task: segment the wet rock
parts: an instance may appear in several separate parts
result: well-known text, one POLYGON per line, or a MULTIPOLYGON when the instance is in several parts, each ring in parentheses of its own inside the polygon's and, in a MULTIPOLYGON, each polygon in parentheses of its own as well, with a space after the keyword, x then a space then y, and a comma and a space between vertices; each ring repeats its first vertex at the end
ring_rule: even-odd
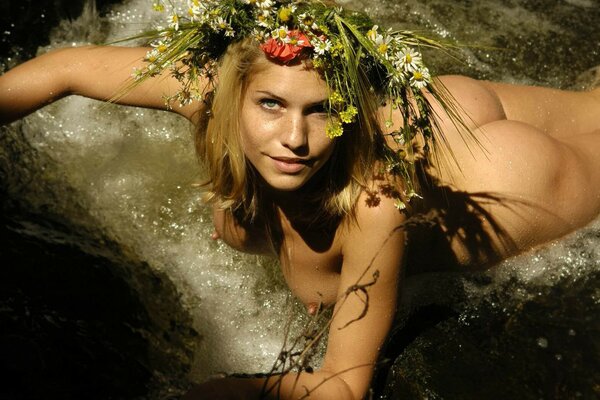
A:
POLYGON ((71 398, 101 399, 106 398, 130 398, 144 394, 153 372, 149 369, 148 350, 149 344, 141 331, 150 325, 148 315, 132 289, 120 278, 114 275, 109 260, 88 255, 69 245, 51 244, 35 238, 22 235, 7 227, 12 223, 1 219, 0 236, 2 243, 0 254, 0 374, 4 383, 0 387, 0 399, 71 398))
POLYGON ((389 372, 383 398, 388 399, 562 399, 596 399, 600 394, 600 307, 598 291, 600 284, 600 271, 595 271, 584 277, 576 279, 565 278, 550 287, 521 286, 518 282, 512 281, 494 289, 494 293, 457 311, 456 317, 450 316, 420 332, 411 343, 404 347, 389 372), (528 293, 525 300, 518 301, 504 293, 515 293, 516 289, 528 293))
MULTIPOLYGON (((73 20, 81 14, 86 4, 93 4, 94 2, 83 0, 9 0, 0 2, 0 54, 2 70, 17 64, 34 56, 40 46, 49 45, 49 32, 62 20, 73 20)), ((118 3, 122 0, 95 0, 95 6, 101 15, 107 11, 111 5, 118 3)))
POLYGON ((589 69, 581 74, 577 77, 573 86, 573 89, 578 90, 588 90, 596 88, 600 88, 600 65, 589 69))

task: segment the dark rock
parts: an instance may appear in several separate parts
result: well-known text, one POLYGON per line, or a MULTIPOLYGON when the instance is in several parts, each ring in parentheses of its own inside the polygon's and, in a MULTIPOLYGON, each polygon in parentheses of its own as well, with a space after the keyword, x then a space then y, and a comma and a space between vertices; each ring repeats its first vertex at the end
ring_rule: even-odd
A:
POLYGON ((526 300, 518 301, 503 293, 514 293, 516 282, 506 283, 512 287, 500 287, 483 300, 469 304, 455 317, 447 318, 419 334, 412 343, 405 347, 395 361, 388 376, 383 398, 388 399, 544 399, 597 399, 600 393, 600 304, 592 299, 597 298, 597 289, 600 285, 600 271, 595 271, 577 280, 565 278, 551 287, 536 287, 529 285, 521 288, 532 296, 526 300))

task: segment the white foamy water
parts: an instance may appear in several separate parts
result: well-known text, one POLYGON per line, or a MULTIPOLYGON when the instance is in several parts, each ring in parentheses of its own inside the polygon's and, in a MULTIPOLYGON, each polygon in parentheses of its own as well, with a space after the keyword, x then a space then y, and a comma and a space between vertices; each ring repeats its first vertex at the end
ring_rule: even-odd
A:
MULTIPOLYGON (((210 209, 201 203, 199 189, 194 185, 203 178, 194 154, 191 128, 185 119, 165 112, 120 107, 72 96, 47 107, 15 125, 14 135, 31 147, 30 157, 17 162, 17 180, 31 179, 32 184, 21 185, 17 196, 35 212, 59 215, 74 226, 85 228, 92 237, 107 237, 154 270, 164 273, 176 286, 193 318, 193 327, 199 334, 193 365, 193 379, 203 379, 217 372, 256 372, 269 370, 279 351, 283 337, 283 328, 292 311, 288 304, 288 293, 276 272, 277 264, 274 260, 241 254, 211 240, 212 226, 210 209)), ((600 222, 594 224, 541 250, 509 261, 488 273, 497 283, 482 289, 455 275, 426 276, 410 282, 404 297, 408 308, 427 302, 445 302, 450 288, 460 286, 475 300, 492 292, 511 279, 551 286, 564 276, 582 276, 600 267, 600 222)), ((150 1, 134 0, 115 7, 108 19, 108 31, 84 18, 72 23, 64 23, 53 35, 53 47, 82 43, 102 37, 104 42, 125 37, 149 26, 149 22, 155 18, 150 1)), ((371 8, 374 14, 383 14, 382 3, 348 1, 354 6, 371 8)), ((502 9, 502 18, 528 19, 525 11, 502 9)), ((412 12, 428 15, 427 7, 416 2, 410 2, 412 12)), ((385 17, 391 21, 406 9, 399 6, 385 17)), ((449 35, 448 28, 431 17, 431 24, 449 35)), ((480 60, 472 62, 480 72, 489 67, 480 60)), ((541 32, 560 28, 550 25, 541 25, 541 32)), ((591 0, 571 3, 587 7, 591 0)), ((530 296, 517 290, 509 296, 530 296)), ((509 81, 514 79, 509 71, 505 76, 509 81)), ((129 271, 134 281, 136 271, 129 271)))
POLYGON ((27 201, 35 210, 47 209, 97 234, 111 238, 141 261, 147 262, 151 268, 166 273, 180 290, 185 304, 193 311, 194 327, 202 337, 199 351, 203 354, 196 367, 200 376, 221 371, 243 370, 250 371, 266 370, 279 351, 281 338, 277 329, 282 322, 280 309, 285 309, 286 291, 270 276, 268 260, 243 255, 209 239, 212 232, 211 210, 200 202, 200 190, 193 185, 202 177, 193 152, 192 135, 186 120, 165 113, 115 107, 104 108, 99 102, 73 97, 59 102, 27 118, 23 125, 23 133, 42 158, 51 160, 35 176, 39 183, 28 189, 27 201))
MULTIPOLYGON (((193 315, 193 328, 200 334, 193 369, 193 378, 202 379, 219 372, 257 372, 269 370, 280 351, 283 339, 283 327, 292 314, 287 291, 273 271, 276 267, 274 260, 241 254, 209 238, 213 230, 210 207, 201 203, 201 190, 195 185, 203 179, 193 148, 193 131, 187 120, 170 113, 109 105, 73 95, 42 109, 19 123, 24 138, 35 151, 33 163, 23 166, 37 183, 24 187, 19 195, 32 211, 55 214, 98 237, 106 237, 116 242, 132 256, 167 276, 178 288, 184 305, 193 315)), ((147 27, 153 15, 149 1, 132 1, 116 7, 109 17, 110 27, 105 40, 121 39, 147 27)), ((72 23, 64 23, 53 34, 52 47, 86 43, 90 38, 98 39, 97 26, 90 25, 85 16, 72 23)), ((135 277, 136 271, 129 271, 135 277)))

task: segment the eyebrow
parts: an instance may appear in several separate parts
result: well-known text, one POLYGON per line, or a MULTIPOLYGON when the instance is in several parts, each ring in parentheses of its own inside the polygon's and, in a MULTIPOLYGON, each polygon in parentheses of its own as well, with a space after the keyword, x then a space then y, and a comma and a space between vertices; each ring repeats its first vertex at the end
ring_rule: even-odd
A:
POLYGON ((285 99, 269 91, 265 90, 257 90, 256 93, 258 93, 272 97, 275 99, 283 102, 285 99))

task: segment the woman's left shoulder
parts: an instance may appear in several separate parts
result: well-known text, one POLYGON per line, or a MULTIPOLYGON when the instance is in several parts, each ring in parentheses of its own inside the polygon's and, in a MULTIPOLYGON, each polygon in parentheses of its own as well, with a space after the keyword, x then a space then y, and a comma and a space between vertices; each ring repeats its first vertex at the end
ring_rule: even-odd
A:
POLYGON ((358 197, 352 216, 347 218, 345 225, 347 236, 375 235, 379 236, 395 232, 400 231, 407 218, 407 215, 404 203, 401 198, 399 186, 388 179, 380 178, 372 180, 367 187, 364 188, 358 197))

